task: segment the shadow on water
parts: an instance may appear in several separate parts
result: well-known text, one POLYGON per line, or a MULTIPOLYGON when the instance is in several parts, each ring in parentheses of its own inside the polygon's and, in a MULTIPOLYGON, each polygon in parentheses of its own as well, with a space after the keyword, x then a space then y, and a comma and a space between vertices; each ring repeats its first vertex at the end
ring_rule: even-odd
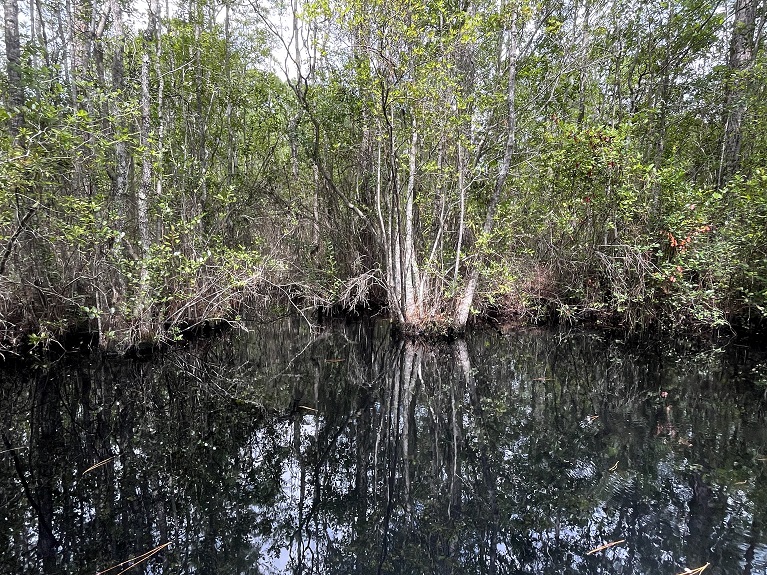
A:
POLYGON ((0 572, 5 573, 204 573, 570 573, 574 574, 677 573, 710 563, 709 573, 767 573, 767 422, 763 381, 764 361, 749 350, 679 354, 666 349, 639 349, 589 333, 529 332, 509 336, 478 332, 467 340, 434 346, 389 339, 385 324, 358 324, 312 335, 299 323, 290 322, 206 341, 142 362, 94 356, 8 370, 0 373, 0 416, 4 422, 0 458, 0 572), (589 554, 601 545, 620 541, 611 547, 589 554))

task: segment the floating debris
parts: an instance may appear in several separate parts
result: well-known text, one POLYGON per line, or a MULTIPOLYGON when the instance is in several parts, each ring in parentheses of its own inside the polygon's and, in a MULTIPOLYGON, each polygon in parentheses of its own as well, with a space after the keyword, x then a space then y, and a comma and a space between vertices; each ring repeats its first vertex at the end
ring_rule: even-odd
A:
POLYGON ((591 555, 617 545, 624 543, 626 539, 622 539, 616 541, 610 542, 595 548, 587 552, 587 555, 591 555))
POLYGON ((82 474, 83 475, 87 474, 87 473, 107 464, 111 461, 115 459, 115 455, 99 462, 85 470, 82 474))
POLYGON ((117 569, 125 567, 125 568, 115 575, 121 575, 134 567, 147 560, 157 553, 170 545, 170 542, 166 542, 145 553, 122 562, 114 566, 102 571, 98 571, 95 575, 101 575, 117 569))
POLYGON ((688 568, 681 572, 676 575, 695 575, 699 574, 708 567, 710 566, 710 563, 706 563, 706 564, 702 566, 692 570, 688 568))

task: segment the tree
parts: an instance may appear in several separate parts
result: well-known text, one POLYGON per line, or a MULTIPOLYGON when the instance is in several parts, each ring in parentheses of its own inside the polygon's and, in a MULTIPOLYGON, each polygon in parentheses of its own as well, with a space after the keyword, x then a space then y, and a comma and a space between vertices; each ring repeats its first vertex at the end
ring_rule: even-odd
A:
POLYGON ((747 219, 763 210, 758 195, 767 144, 763 128, 763 2, 732 0, 726 12, 716 0, 582 0, 426 1, 294 0, 286 9, 287 31, 252 3, 195 0, 161 11, 158 0, 149 0, 146 24, 131 22, 134 6, 113 0, 65 3, 63 12, 45 2, 5 1, 4 120, 9 128, 0 141, 0 246, 1 318, 13 333, 57 334, 81 325, 108 334, 101 342, 161 337, 207 318, 235 317, 246 296, 303 308, 356 310, 366 305, 385 306, 395 324, 412 333, 462 332, 475 314, 487 311, 574 320, 585 316, 643 326, 678 315, 689 325, 721 325, 731 313, 764 307, 757 250, 762 235, 747 219), (267 28, 286 59, 282 76, 270 73, 267 28))
POLYGON ((7 105, 10 112, 9 127, 11 135, 15 137, 18 133, 23 118, 21 108, 24 103, 24 96, 21 73, 21 51, 19 35, 19 13, 17 0, 4 0, 5 50, 7 86, 7 105))
POLYGON ((542 28, 543 17, 516 4, 499 8, 481 3, 449 6, 378 3, 361 5, 353 2, 336 6, 315 6, 305 11, 320 10, 323 19, 335 19, 348 43, 339 60, 330 58, 315 68, 330 71, 331 82, 350 86, 359 99, 355 120, 362 150, 341 169, 338 147, 325 139, 340 139, 338 128, 321 116, 322 107, 316 98, 327 97, 318 84, 321 77, 299 75, 293 87, 313 127, 314 141, 311 156, 332 196, 340 198, 376 240, 376 261, 392 313, 403 330, 419 331, 433 327, 462 331, 466 326, 483 266, 482 246, 492 230, 501 196, 505 193, 517 142, 517 69, 521 51, 529 51, 542 28), (375 182, 375 197, 364 195, 365 182, 375 182), (323 155, 326 147, 333 150, 333 160, 323 155), (487 169, 495 172, 488 187, 487 169))
POLYGON ((742 126, 746 109, 746 98, 748 86, 748 70, 755 58, 755 43, 757 4, 754 0, 734 0, 732 25, 727 65, 729 74, 726 90, 724 133, 722 141, 722 151, 717 184, 721 188, 736 172, 740 165, 742 141, 742 126))

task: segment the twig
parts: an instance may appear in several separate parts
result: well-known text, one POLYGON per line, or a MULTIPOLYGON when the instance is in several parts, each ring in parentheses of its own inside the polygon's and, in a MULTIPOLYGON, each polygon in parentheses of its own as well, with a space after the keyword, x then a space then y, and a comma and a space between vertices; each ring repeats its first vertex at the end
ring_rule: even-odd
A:
POLYGON ((625 538, 620 540, 614 541, 600 546, 593 549, 587 552, 587 555, 591 555, 598 552, 602 551, 614 546, 625 542, 625 538))
POLYGON ((105 465, 114 459, 115 459, 115 455, 99 462, 85 470, 82 474, 83 475, 104 465, 105 465))
POLYGON ((699 574, 708 567, 710 566, 710 563, 706 563, 706 564, 702 566, 691 570, 688 568, 681 572, 676 575, 697 575, 699 574))
POLYGON ((6 264, 11 254, 14 245, 19 236, 25 228, 26 224, 31 217, 37 210, 39 206, 39 202, 35 202, 35 204, 29 208, 26 214, 20 220, 16 230, 10 238, 0 259, 0 275, 4 275, 6 264))
POLYGON ((132 564, 118 573, 117 575, 122 575, 122 574, 150 558, 163 549, 170 545, 169 541, 143 554, 126 560, 116 565, 105 570, 96 572, 96 575, 102 575, 119 568, 131 562, 132 564))

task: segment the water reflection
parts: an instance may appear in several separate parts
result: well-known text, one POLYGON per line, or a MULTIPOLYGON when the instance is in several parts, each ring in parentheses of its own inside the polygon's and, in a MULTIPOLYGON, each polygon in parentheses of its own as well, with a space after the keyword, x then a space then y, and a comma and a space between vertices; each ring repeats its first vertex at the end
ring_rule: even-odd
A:
POLYGON ((3 371, 0 389, 0 416, 4 422, 0 466, 0 573, 118 573, 135 565, 130 573, 676 573, 710 563, 709 573, 767 573, 767 447, 764 391, 753 381, 763 364, 747 348, 734 353, 674 354, 666 350, 638 349, 591 334, 526 333, 507 336, 479 332, 470 340, 436 346, 389 340, 384 325, 360 324, 312 335, 300 323, 286 323, 196 344, 143 363, 95 356, 3 371), (589 550, 618 541, 615 545, 588 555, 589 550))

